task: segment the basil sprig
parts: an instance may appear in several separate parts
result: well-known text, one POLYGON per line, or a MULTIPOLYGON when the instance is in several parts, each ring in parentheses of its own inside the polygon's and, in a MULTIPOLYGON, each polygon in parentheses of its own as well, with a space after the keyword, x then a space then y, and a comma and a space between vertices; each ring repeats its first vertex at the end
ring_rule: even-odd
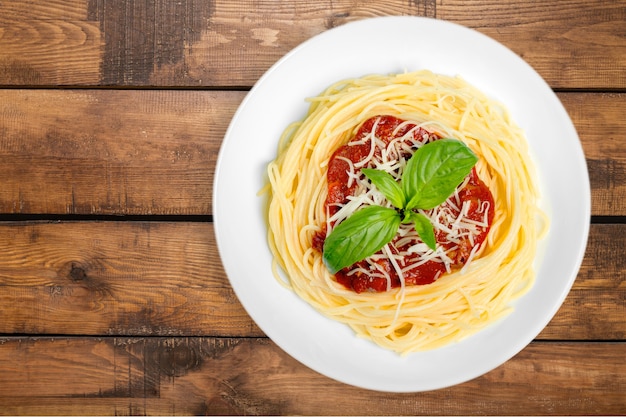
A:
POLYGON ((325 240, 323 248, 323 259, 329 270, 333 274, 342 269, 366 258, 375 253, 394 238, 401 223, 408 224, 413 222, 420 239, 433 250, 437 249, 433 226, 427 216, 418 212, 419 209, 428 210, 442 204, 455 190, 472 169, 479 158, 462 142, 454 139, 440 139, 421 146, 409 159, 403 172, 399 183, 387 172, 375 169, 365 168, 361 171, 388 200, 394 208, 378 206, 367 206, 357 211, 336 226, 325 240))

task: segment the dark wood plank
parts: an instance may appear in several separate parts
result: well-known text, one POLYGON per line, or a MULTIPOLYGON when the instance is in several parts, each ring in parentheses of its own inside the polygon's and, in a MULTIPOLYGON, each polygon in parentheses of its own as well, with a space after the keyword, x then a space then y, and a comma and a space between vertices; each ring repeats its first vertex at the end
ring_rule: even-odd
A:
MULTIPOLYGON (((209 91, 47 90, 0 90, 0 178, 4 179, 0 192, 0 213, 41 214, 211 214, 213 173, 217 156, 226 128, 246 92, 209 91)), ((626 122, 623 116, 626 112, 626 94, 592 93, 559 93, 561 99, 576 125, 587 157, 592 187, 592 211, 594 215, 626 215, 626 122)))
POLYGON ((623 1, 616 2, 577 0, 542 2, 527 2, 483 0, 474 2, 421 0, 412 2, 380 0, 372 1, 325 1, 313 3, 301 0, 286 2, 257 2, 253 8, 243 2, 193 0, 142 2, 134 0, 92 0, 54 1, 33 5, 31 1, 17 0, 0 4, 0 25, 4 28, 0 41, 0 85, 110 85, 157 86, 251 86, 274 62, 303 41, 330 28, 353 21, 376 16, 397 15, 425 16, 448 20, 474 28, 498 40, 526 59, 555 88, 626 88, 626 46, 623 23, 626 19, 626 8, 623 1))
POLYGON ((208 223, 139 223, 107 222, 47 223, 21 224, 0 223, 0 303, 3 307, 0 333, 46 334, 133 335, 212 335, 245 336, 263 335, 240 305, 224 273, 217 250, 212 225, 208 223))
POLYGON ((500 1, 494 0, 467 3, 462 0, 452 0, 437 4, 437 17, 475 28, 499 41, 514 51, 534 67, 548 82, 553 88, 626 88, 626 79, 623 75, 626 67, 626 25, 626 3, 622 0, 609 2, 605 1, 556 1, 547 3, 539 0, 520 2, 513 0, 500 1))
POLYGON ((435 391, 410 394, 390 394, 359 389, 333 381, 301 365, 266 339, 221 339, 193 338, 5 338, 0 345, 0 405, 3 413, 11 414, 186 415, 423 415, 474 415, 479 414, 512 415, 612 415, 626 413, 626 383, 626 343, 533 343, 511 360, 485 375, 460 385, 435 391))
POLYGON ((582 93, 560 93, 559 96, 573 121, 581 139, 587 160, 592 190, 592 214, 597 215, 626 215, 626 209, 626 151, 626 119, 617 115, 616 111, 622 113, 626 112, 626 94, 604 93, 589 95, 582 93))
POLYGON ((114 214, 210 214, 211 196, 214 166, 224 132, 244 94, 239 92, 185 91, 71 90, 0 90, 0 178, 4 179, 0 192, 0 213, 114 214))
POLYGON ((626 238, 622 236, 625 225, 617 224, 593 224, 591 228, 587 249, 579 273, 571 291, 555 317, 538 337, 540 339, 587 340, 626 340, 626 260, 624 256, 624 248, 626 248, 626 238))
MULTIPOLYGON (((0 303, 3 307, 0 333, 9 334, 128 335, 171 336, 203 335, 210 336, 263 336, 261 332, 241 306, 228 282, 218 254, 212 224, 208 223, 110 222, 65 222, 61 223, 0 223, 0 303)), ((626 269, 622 248, 626 247, 626 225, 593 225, 585 259, 573 289, 559 312, 539 338, 550 340, 626 340, 626 288, 624 284, 626 269)))

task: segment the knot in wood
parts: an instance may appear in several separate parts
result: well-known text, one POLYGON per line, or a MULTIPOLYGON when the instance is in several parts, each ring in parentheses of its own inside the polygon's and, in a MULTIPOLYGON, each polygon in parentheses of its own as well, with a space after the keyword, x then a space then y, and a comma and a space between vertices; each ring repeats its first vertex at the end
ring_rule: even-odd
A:
POLYGON ((75 282, 84 281, 87 277, 87 275, 85 271, 81 266, 74 264, 72 264, 69 274, 71 280, 75 282))
POLYGON ((171 377, 178 377, 186 375, 191 370, 200 367, 203 361, 203 355, 198 351, 198 347, 193 343, 176 343, 175 345, 166 347, 157 352, 158 361, 157 361, 160 371, 171 377))

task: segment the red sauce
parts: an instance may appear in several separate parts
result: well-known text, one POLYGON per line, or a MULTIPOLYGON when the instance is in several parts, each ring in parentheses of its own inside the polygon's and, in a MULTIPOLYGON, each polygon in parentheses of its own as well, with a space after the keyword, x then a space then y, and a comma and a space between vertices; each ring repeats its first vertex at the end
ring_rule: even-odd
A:
MULTIPOLYGON (((348 186, 350 165, 343 158, 356 163, 366 158, 372 149, 369 141, 362 144, 355 144, 374 130, 375 136, 387 145, 395 138, 408 136, 402 140, 411 145, 412 151, 402 156, 408 159, 415 149, 414 142, 424 143, 439 139, 439 136, 413 124, 391 116, 379 116, 367 120, 357 132, 350 145, 346 144, 335 151, 330 160, 327 176, 328 184, 328 196, 325 203, 330 217, 338 211, 337 203, 344 204, 356 190, 356 183, 348 186)), ((464 202, 469 202, 469 209, 465 217, 481 223, 485 218, 484 210, 487 210, 487 227, 479 227, 479 233, 473 237, 473 243, 467 236, 456 243, 449 242, 441 231, 436 233, 437 245, 448 251, 448 256, 451 260, 451 268, 459 268, 466 263, 474 246, 481 245, 486 237, 493 220, 494 210, 494 201, 490 190, 476 174, 475 170, 471 170, 467 184, 457 192, 460 202, 458 207, 462 207, 464 202), (453 250, 449 250, 454 246, 458 247, 453 250)), ((347 288, 351 289, 358 293, 365 291, 386 292, 388 283, 386 278, 373 277, 357 270, 369 267, 366 261, 361 261, 334 274, 336 280, 347 288)), ((446 272, 446 266, 441 262, 430 260, 421 265, 408 270, 403 273, 405 285, 429 285, 446 272)), ((388 258, 377 260, 378 265, 391 277, 391 288, 401 286, 400 278, 388 258)), ((325 229, 313 238, 313 246, 321 252, 326 234, 325 229)), ((402 267, 418 261, 419 253, 404 256, 402 267)), ((459 208, 446 202, 441 205, 454 214, 459 214, 459 208)), ((400 251, 404 251, 419 241, 415 240, 396 248, 400 251)), ((376 148, 375 154, 381 151, 376 148)))

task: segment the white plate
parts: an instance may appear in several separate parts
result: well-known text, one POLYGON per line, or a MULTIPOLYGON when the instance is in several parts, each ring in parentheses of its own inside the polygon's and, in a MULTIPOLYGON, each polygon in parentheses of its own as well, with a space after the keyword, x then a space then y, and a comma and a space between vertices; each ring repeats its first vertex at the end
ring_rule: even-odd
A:
POLYGON ((241 303, 262 330, 283 350, 313 370, 342 382, 367 389, 392 392, 413 392, 442 388, 473 379, 497 367, 515 355, 536 337, 558 310, 575 280, 586 246, 590 214, 590 188, 585 159, 576 131, 561 103, 543 79, 522 59, 499 43, 473 30, 443 21, 417 17, 381 17, 346 24, 313 37, 290 52, 267 71, 249 93, 234 116, 222 144, 215 173, 213 212, 218 246, 226 272, 241 303), (459 75, 508 107, 515 121, 525 130, 540 174, 544 205, 552 221, 537 267, 537 280, 532 290, 515 303, 513 313, 471 337, 443 348, 402 357, 356 337, 348 327, 324 317, 295 295, 278 284, 272 273, 262 199, 256 195, 264 184, 266 164, 275 158, 278 138, 288 124, 303 117, 307 109, 305 98, 316 95, 335 81, 368 74, 412 71, 425 68, 446 75, 459 75))

